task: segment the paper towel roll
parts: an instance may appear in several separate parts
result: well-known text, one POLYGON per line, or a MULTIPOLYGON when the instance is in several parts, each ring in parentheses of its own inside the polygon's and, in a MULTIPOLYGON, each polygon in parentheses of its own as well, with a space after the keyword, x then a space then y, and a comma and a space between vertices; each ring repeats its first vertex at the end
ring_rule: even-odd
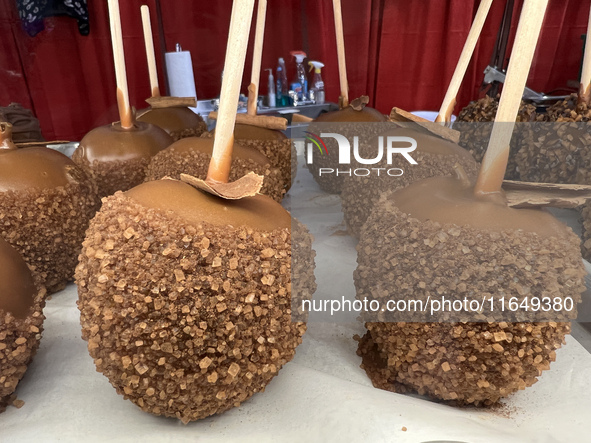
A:
MULTIPOLYGON (((165 58, 167 70, 168 82, 170 90, 168 95, 178 97, 194 97, 197 99, 194 75, 193 71, 191 55, 189 51, 179 51, 177 52, 169 52, 165 54, 165 58)), ((190 108, 195 112, 197 113, 197 108, 190 108)))

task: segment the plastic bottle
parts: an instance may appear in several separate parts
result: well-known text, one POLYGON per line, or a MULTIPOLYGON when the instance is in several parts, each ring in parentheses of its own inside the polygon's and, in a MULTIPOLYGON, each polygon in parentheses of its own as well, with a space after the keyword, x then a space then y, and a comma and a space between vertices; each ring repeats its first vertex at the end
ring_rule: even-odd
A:
POLYGON ((277 73, 277 77, 276 81, 277 83, 276 94, 276 106, 288 106, 289 102, 288 88, 288 84, 285 63, 283 58, 279 58, 278 61, 277 73))
POLYGON ((325 104, 325 92, 324 83, 321 76, 321 70, 324 66, 324 64, 320 62, 316 61, 309 61, 308 63, 310 66, 310 72, 314 69, 314 73, 310 89, 314 91, 314 96, 317 104, 325 104))
POLYGON ((302 51, 292 51, 291 54, 295 59, 296 65, 296 73, 295 77, 290 86, 290 90, 294 91, 297 94, 298 100, 303 100, 307 98, 308 87, 307 82, 307 77, 303 62, 307 55, 302 51))
POLYGON ((266 69, 264 70, 269 71, 268 84, 268 106, 271 108, 277 107, 276 106, 275 81, 273 75, 273 70, 271 69, 266 69))

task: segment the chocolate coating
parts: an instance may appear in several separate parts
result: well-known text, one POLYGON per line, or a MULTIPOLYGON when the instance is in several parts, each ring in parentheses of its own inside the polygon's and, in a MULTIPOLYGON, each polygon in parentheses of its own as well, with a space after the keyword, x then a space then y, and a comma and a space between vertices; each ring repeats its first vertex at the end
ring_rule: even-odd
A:
POLYGON ((50 293, 64 288, 67 281, 72 278, 81 243, 89 221, 100 203, 95 186, 75 163, 60 152, 46 148, 36 147, 17 149, 9 140, 10 136, 5 130, 2 135, 9 138, 0 143, 0 212, 2 220, 0 235, 20 253, 33 272, 50 293))
MULTIPOLYGON (((437 176, 455 175, 454 166, 457 162, 463 167, 468 177, 475 179, 479 170, 479 166, 474 160, 470 153, 458 145, 442 139, 406 128, 396 128, 380 134, 385 140, 389 136, 402 136, 414 138, 417 142, 417 149, 410 154, 418 164, 410 165, 402 156, 394 156, 392 160, 393 164, 388 166, 385 154, 382 161, 374 165, 354 165, 363 168, 394 168, 398 167, 404 171, 403 175, 398 177, 390 176, 383 170, 379 176, 374 173, 366 177, 357 176, 343 177, 341 198, 344 216, 349 232, 355 236, 359 236, 363 225, 380 197, 383 193, 399 189, 426 178, 437 176)), ((377 136, 367 144, 363 144, 359 147, 362 158, 374 158, 378 150, 377 146, 378 140, 377 136)))
POLYGON ((314 267, 311 237, 302 225, 294 221, 293 227, 262 230, 257 226, 228 226, 220 214, 226 212, 228 219, 240 224, 244 214, 253 215, 255 224, 261 220, 251 211, 279 211, 278 205, 263 196, 247 199, 246 204, 232 204, 212 199, 184 183, 163 180, 144 184, 126 194, 120 193, 107 197, 87 233, 77 272, 82 333, 98 371, 104 374, 119 393, 146 412, 176 418, 186 423, 237 407, 254 394, 262 391, 283 366, 292 359, 306 329, 305 323, 292 321, 289 308, 292 296, 292 277, 294 285, 305 283, 306 296, 311 296, 315 287, 313 272, 314 267), (164 202, 167 194, 172 204, 164 202))
MULTIPOLYGON (((146 172, 146 181, 160 180, 165 177, 180 179, 181 172, 202 179, 206 178, 213 148, 214 138, 204 136, 199 138, 193 137, 180 140, 158 154, 151 160, 146 172)), ((267 195, 280 202, 285 192, 284 179, 283 175, 279 169, 271 167, 267 158, 257 150, 234 143, 229 181, 235 181, 252 171, 264 177, 261 193, 267 195)))
POLYGON ((39 189, 53 188, 67 185, 75 180, 72 176, 72 170, 76 168, 75 163, 65 155, 55 150, 41 147, 31 147, 12 151, 0 149, 0 192, 13 191, 18 191, 32 188, 39 189))
POLYGON ((262 195, 236 200, 225 200, 198 190, 186 183, 176 180, 165 179, 145 183, 136 187, 124 194, 145 207, 158 209, 162 211, 172 211, 178 216, 193 225, 203 222, 217 226, 225 226, 230 225, 236 228, 249 226, 265 231, 271 231, 275 229, 289 229, 291 225, 291 218, 288 212, 279 204, 268 197, 262 195))
POLYGON ((259 127, 251 125, 237 123, 235 125, 234 136, 236 140, 286 140, 287 138, 283 132, 266 128, 259 127))
POLYGON ((199 136, 208 129, 201 115, 195 113, 186 107, 170 107, 168 108, 151 108, 137 118, 137 121, 145 122, 159 127, 164 130, 176 141, 182 138, 193 136, 199 136))
POLYGON ((0 123, 0 192, 13 191, 19 191, 34 188, 38 189, 53 188, 60 186, 64 186, 76 180, 69 175, 76 166, 68 157, 55 150, 41 147, 33 147, 19 150, 12 141, 12 125, 5 123, 0 123))
POLYGON ((163 130, 156 126, 143 122, 136 122, 133 128, 129 130, 122 128, 120 123, 115 123, 93 129, 82 140, 71 159, 84 170, 97 184, 100 198, 111 194, 118 190, 128 190, 144 181, 145 177, 145 169, 153 156, 173 143, 173 139, 163 130))
POLYGON ((19 382, 25 374, 27 367, 38 348, 43 327, 43 313, 45 290, 34 278, 21 256, 7 243, 0 238, 0 413, 16 399, 14 392, 19 382))
POLYGON ((569 233, 565 225, 545 210, 531 209, 517 209, 508 207, 502 196, 494 200, 474 196, 473 187, 467 186, 461 181, 454 177, 435 177, 428 179, 422 180, 395 192, 389 198, 399 210, 423 222, 429 221, 460 226, 469 226, 489 232, 501 232, 509 230, 521 230, 534 233, 546 237, 565 238, 569 233))
POLYGON ((25 318, 34 302, 35 297, 38 293, 38 289, 35 284, 33 277, 28 267, 18 252, 14 249, 6 242, 0 238, 0 312, 10 313, 15 317, 21 319, 25 318))
MULTIPOLYGON (((354 275, 358 299, 384 297, 395 300, 445 296, 449 299, 466 295, 471 299, 479 299, 482 295, 513 297, 571 297, 577 304, 584 289, 584 269, 578 247, 579 239, 572 231, 545 212, 508 208, 499 202, 473 198, 471 185, 449 177, 436 177, 417 182, 381 199, 364 226, 358 247, 358 267, 354 275), (396 288, 396 293, 382 288, 396 288)), ((369 332, 360 341, 358 352, 363 358, 363 366, 376 387, 399 392, 413 391, 458 404, 490 405, 511 394, 534 384, 541 372, 548 369, 570 328, 568 323, 546 322, 418 323, 374 322, 365 323, 369 332)))
POLYGON ((339 122, 386 122, 387 118, 381 113, 375 109, 370 107, 364 107, 361 111, 357 111, 349 106, 342 109, 321 114, 313 121, 318 123, 339 122))
POLYGON ((96 161, 101 162, 123 161, 139 159, 148 159, 172 144, 172 138, 157 126, 138 121, 132 130, 123 129, 119 123, 97 127, 85 135, 72 157, 74 161, 78 163, 84 159, 91 164, 96 161))

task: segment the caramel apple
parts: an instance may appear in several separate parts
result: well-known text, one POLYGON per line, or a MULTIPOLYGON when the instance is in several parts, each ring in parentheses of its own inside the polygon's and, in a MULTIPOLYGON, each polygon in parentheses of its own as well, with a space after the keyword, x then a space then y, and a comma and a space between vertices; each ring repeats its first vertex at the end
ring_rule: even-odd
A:
POLYGON ((82 140, 71 159, 95 181, 101 198, 112 194, 119 190, 125 191, 143 182, 146 176, 146 169, 152 157, 172 144, 173 140, 165 131, 154 125, 143 122, 135 122, 130 129, 123 128, 120 122, 92 129, 82 140))
MULTIPOLYGON (((477 162, 482 162, 488 143, 497 111, 499 100, 488 96, 483 98, 472 102, 459 113, 458 118, 453 127, 461 133, 459 145, 469 151, 477 162)), ((512 139, 508 165, 505 178, 509 180, 520 180, 520 168, 518 168, 517 159, 519 151, 523 145, 528 143, 532 135, 532 127, 528 125, 516 125, 512 139)), ((522 101, 519 110, 516 121, 520 123, 531 122, 536 118, 536 107, 522 101)))
MULTIPOLYGON (((360 170, 359 175, 344 176, 341 197, 342 207, 348 230, 353 236, 359 236, 362 227, 382 193, 395 190, 407 186, 415 181, 434 176, 442 176, 454 174, 454 164, 461 165, 469 177, 474 178, 478 175, 479 166, 468 152, 452 142, 407 128, 395 128, 380 135, 385 146, 388 136, 409 137, 414 139, 417 143, 417 149, 410 154, 417 164, 412 166, 404 157, 397 155, 392 157, 392 164, 387 164, 386 154, 379 163, 371 165, 356 165, 360 168, 368 169, 369 175, 365 176, 365 171, 360 170), (391 169, 393 176, 388 174, 391 169), (378 168, 381 168, 378 176, 378 168)), ((369 143, 360 145, 359 149, 361 157, 369 159, 375 158, 378 151, 379 138, 375 137, 369 143)))
POLYGON ((507 164, 513 127, 507 124, 515 120, 547 5, 547 0, 525 0, 504 87, 490 141, 476 182, 471 181, 458 165, 456 177, 430 177, 383 196, 364 225, 358 246, 358 266, 354 276, 358 299, 378 302, 384 308, 393 300, 399 312, 390 309, 364 314, 368 333, 360 340, 359 353, 363 358, 363 366, 376 386, 401 392, 409 390, 459 404, 490 405, 519 390, 531 386, 556 357, 556 350, 563 344, 583 291, 585 271, 580 254, 578 236, 545 210, 509 208, 501 187, 507 164), (438 300, 443 305, 444 296, 450 302, 449 307, 433 311, 401 307, 401 302, 438 300), (555 305, 541 307, 545 299, 555 305), (503 299, 517 304, 503 305, 503 299), (541 302, 536 310, 534 300, 541 302))
POLYGON ((202 117, 186 107, 170 107, 166 108, 152 108, 141 114, 137 119, 140 122, 148 123, 159 127, 167 132, 172 138, 175 141, 188 137, 197 137, 207 131, 207 126, 202 117))
POLYGON ((586 102, 579 102, 577 94, 573 94, 564 100, 548 108, 547 113, 538 115, 536 123, 532 125, 531 135, 527 143, 523 143, 515 158, 523 181, 572 184, 591 184, 591 173, 590 135, 587 123, 591 118, 591 110, 586 102))
MULTIPOLYGON (((361 143, 385 130, 385 126, 374 124, 387 122, 387 118, 377 110, 366 106, 367 100, 355 99, 351 105, 339 110, 322 114, 311 123, 309 131, 319 134, 321 132, 332 132, 340 134, 350 139, 357 135, 361 143)), ((329 193, 341 193, 343 182, 345 176, 333 174, 320 174, 321 168, 329 168, 335 171, 339 168, 343 169, 343 165, 339 165, 338 146, 336 139, 328 138, 325 142, 329 155, 315 155, 312 163, 308 163, 307 167, 322 190, 329 193)))
MULTIPOLYGON (((435 177, 416 182, 382 199, 366 222, 358 247, 358 267, 354 275, 358 299, 381 299, 384 285, 396 291, 386 295, 397 300, 444 296, 450 299, 468 297, 479 299, 486 294, 497 297, 516 297, 520 302, 527 297, 571 298, 577 303, 584 288, 585 272, 580 253, 578 236, 546 211, 508 208, 503 200, 475 197, 472 186, 464 180, 451 177, 435 177)), ((460 404, 490 405, 518 390, 531 386, 556 357, 555 351, 564 343, 565 335, 570 332, 570 324, 565 322, 445 322, 442 315, 440 323, 367 322, 367 335, 361 340, 358 352, 363 358, 364 367, 376 387, 400 392, 413 391, 443 400, 453 400, 460 404)))
MULTIPOLYGON (((238 158, 240 148, 231 143, 236 108, 254 0, 235 0, 234 5, 222 87, 219 125, 205 181, 182 175, 182 181, 167 179, 146 182, 126 192, 107 197, 88 230, 76 275, 79 293, 82 333, 98 371, 103 373, 119 393, 150 414, 179 418, 184 424, 235 408, 256 393, 262 391, 284 365, 292 359, 306 329, 306 315, 298 308, 302 299, 310 299, 315 289, 312 237, 281 205, 269 197, 258 193, 260 180, 250 189, 249 175, 228 183, 234 149, 238 158), (211 193, 229 189, 239 190, 231 200, 211 193)), ((187 138, 174 144, 205 144, 212 143, 207 139, 187 138)), ((117 0, 109 0, 110 9, 116 8, 117 0)))
POLYGON ((236 407, 255 393, 263 390, 284 364, 291 360, 306 328, 305 323, 291 321, 292 296, 310 298, 315 289, 312 236, 277 203, 263 195, 232 201, 206 194, 180 181, 166 179, 143 184, 127 192, 108 197, 88 230, 76 275, 83 336, 97 367, 120 393, 147 412, 178 418, 186 423, 236 407))
POLYGON ((13 143, 11 137, 12 126, 8 123, 0 123, 0 212, 2 221, 0 236, 16 249, 50 293, 60 291, 72 278, 85 231, 100 202, 94 185, 82 170, 71 160, 60 152, 44 147, 33 147, 18 149, 13 143))
MULTIPOLYGON (((180 174, 184 173, 201 179, 206 177, 213 150, 214 140, 210 135, 198 138, 192 137, 183 139, 176 142, 166 149, 154 156, 150 162, 146 172, 146 181, 157 180, 166 177, 180 179, 180 174)), ((229 180, 234 181, 252 171, 265 177, 261 192, 280 202, 285 192, 284 180, 280 170, 271 166, 269 160, 257 150, 234 142, 232 150, 232 160, 229 180)))
POLYGON ((16 400, 14 393, 19 382, 23 377, 31 360, 37 351, 42 334, 44 317, 42 311, 44 304, 45 289, 34 278, 25 262, 16 250, 0 238, 0 413, 16 400))
POLYGON ((120 121, 93 129, 81 141, 72 158, 97 184, 100 198, 110 195, 119 190, 125 191, 143 182, 145 178, 145 170, 153 156, 173 143, 172 137, 163 129, 149 123, 136 121, 135 110, 130 106, 121 25, 119 10, 117 5, 116 10, 110 10, 110 27, 117 87, 117 99, 120 121))
MULTIPOLYGON (((517 161, 521 172, 522 180, 552 183, 564 183, 591 184, 591 156, 589 146, 591 137, 587 123, 591 118, 591 32, 587 32, 578 93, 574 94, 548 108, 546 114, 538 115, 538 120, 549 123, 540 123, 535 126, 530 142, 520 150, 517 161)), ((591 10, 589 11, 588 30, 591 31, 591 10)))

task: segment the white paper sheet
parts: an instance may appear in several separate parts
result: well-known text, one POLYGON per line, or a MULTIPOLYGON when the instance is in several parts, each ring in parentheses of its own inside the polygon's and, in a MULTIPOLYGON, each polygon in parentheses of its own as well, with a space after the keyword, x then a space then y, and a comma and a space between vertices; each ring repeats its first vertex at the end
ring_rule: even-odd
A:
MULTIPOLYGON (((412 396, 395 394, 375 389, 359 366, 360 362, 352 335, 364 333, 363 325, 355 323, 311 323, 294 360, 285 366, 264 392, 257 394, 237 409, 185 426, 176 420, 150 416, 117 394, 102 374, 98 374, 81 338, 75 286, 71 284, 65 291, 54 295, 47 305, 44 337, 39 351, 17 391, 18 397, 26 402, 21 410, 11 407, 0 416, 0 443, 78 442, 200 442, 258 442, 369 442, 374 443, 389 442, 414 443, 438 440, 452 440, 470 443, 532 443, 561 442, 576 443, 589 441, 588 418, 591 411, 591 355, 569 336, 566 346, 557 352, 557 360, 535 385, 510 397, 503 412, 474 409, 459 409, 412 396)), ((300 167, 296 184, 285 204, 291 204, 316 237, 318 296, 325 298, 339 290, 348 297, 354 296, 351 274, 356 262, 353 239, 330 234, 343 229, 338 197, 322 195, 307 171, 300 167)))

